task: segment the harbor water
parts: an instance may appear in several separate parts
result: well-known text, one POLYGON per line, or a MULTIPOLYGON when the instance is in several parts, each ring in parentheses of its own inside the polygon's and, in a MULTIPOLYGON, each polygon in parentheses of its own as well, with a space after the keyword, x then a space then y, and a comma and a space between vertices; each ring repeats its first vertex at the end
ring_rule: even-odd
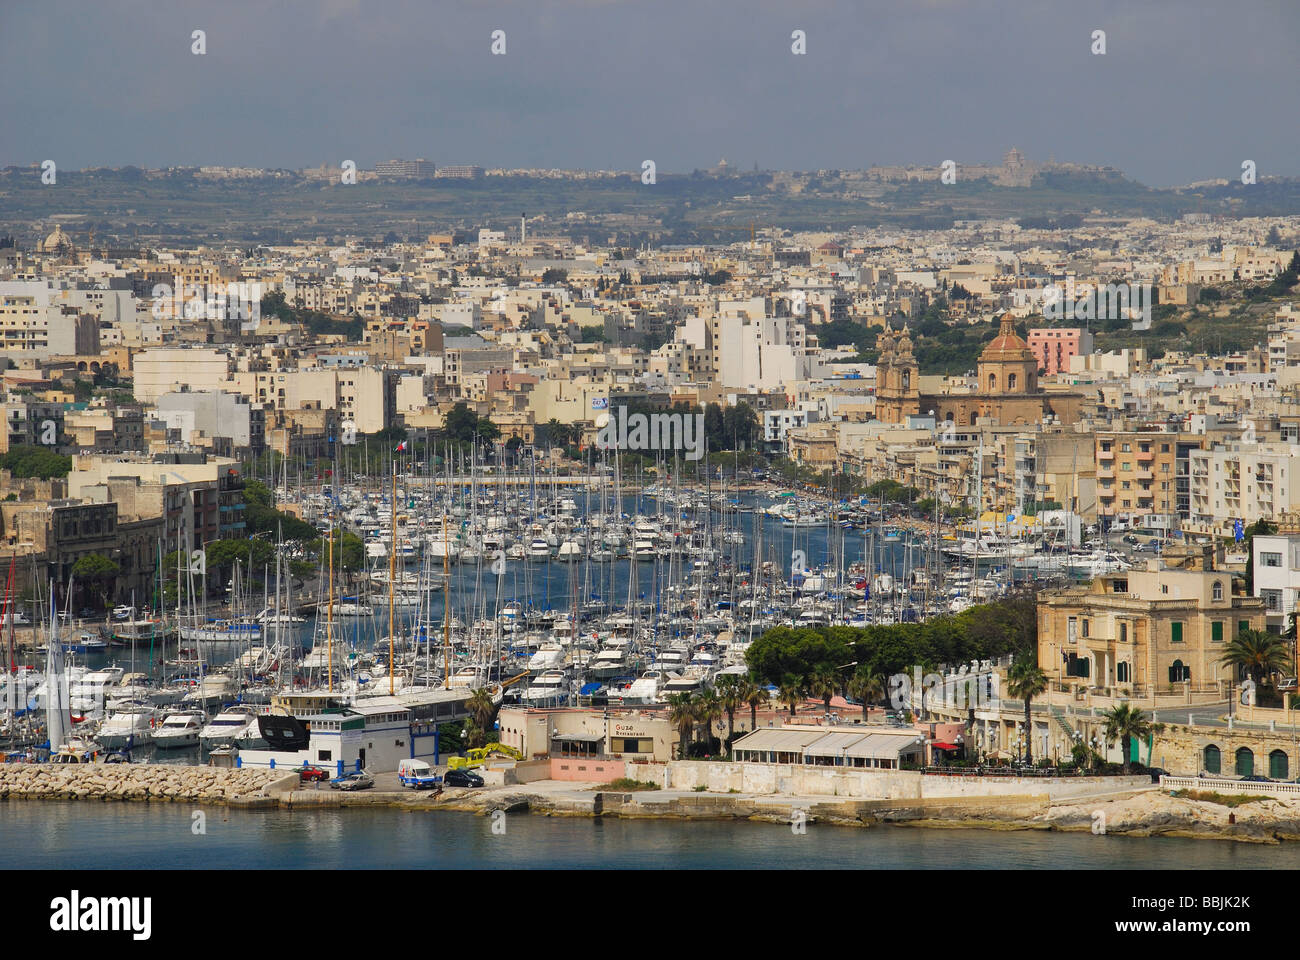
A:
POLYGON ((493 834, 492 818, 457 812, 412 812, 389 809, 251 810, 204 807, 206 833, 196 834, 190 805, 44 801, 0 802, 0 867, 7 869, 277 869, 385 868, 596 869, 813 869, 1274 869, 1300 866, 1300 848, 1180 838, 1133 838, 1082 833, 1020 832, 887 826, 865 829, 812 824, 802 836, 781 824, 554 818, 523 814, 506 817, 504 834, 493 834))

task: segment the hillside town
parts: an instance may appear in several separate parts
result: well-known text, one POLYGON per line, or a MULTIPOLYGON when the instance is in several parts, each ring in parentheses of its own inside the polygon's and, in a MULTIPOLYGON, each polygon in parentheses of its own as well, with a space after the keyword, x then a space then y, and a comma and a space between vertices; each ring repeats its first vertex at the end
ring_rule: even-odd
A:
MULTIPOLYGON (((19 623, 34 653, 58 608, 87 631, 65 648, 83 654, 181 637, 174 674, 199 690, 198 707, 264 702, 304 717, 337 697, 368 717, 361 686, 389 691, 388 720, 469 719, 515 759, 547 758, 549 776, 575 757, 620 781, 633 761, 664 763, 720 748, 750 762, 910 769, 995 762, 1125 768, 1292 779, 1300 763, 1288 709, 1300 574, 1300 487, 1286 478, 1300 441, 1300 218, 1240 219, 1191 215, 1174 224, 1109 217, 1031 226, 1008 220, 965 220, 946 230, 854 230, 828 234, 755 227, 734 243, 632 246, 519 222, 381 241, 342 236, 251 246, 134 246, 54 223, 43 235, 5 237, 0 248, 0 337, 6 430, 0 431, 0 536, 10 558, 6 602, 11 669, 19 623), (799 645, 839 629, 914 629, 1029 603, 1028 626, 996 643, 948 645, 938 688, 918 682, 886 711, 889 679, 919 663, 883 661, 861 637, 831 656, 873 666, 839 674, 799 645), (671 444, 608 443, 602 428, 629 410, 700 414, 708 444, 701 461, 671 444), (504 568, 567 569, 556 583, 513 580, 503 602, 504 568), (977 709, 952 690, 973 678, 1002 697, 977 709), (202 645, 234 642, 216 688, 202 645), (279 636, 311 614, 312 654, 279 636), (364 654, 340 624, 359 616, 374 626, 364 654), (731 698, 726 738, 715 737, 720 690, 731 698), (714 703, 699 741, 692 698, 714 703), (179 564, 203 553, 185 599, 179 564), (490 687, 497 699, 482 717, 468 697, 490 687), (470 586, 490 568, 498 595, 470 586), (783 648, 781 669, 761 664, 783 648)), ((213 748, 243 744, 242 765, 276 761, 250 709, 230 739, 186 718, 213 748)), ((113 711, 98 716, 100 739, 129 743, 157 723, 119 704, 130 734, 112 738, 113 711)), ((392 161, 375 176, 428 176, 424 161, 392 161)), ((1015 150, 991 174, 1015 183, 1022 159, 1015 150)))

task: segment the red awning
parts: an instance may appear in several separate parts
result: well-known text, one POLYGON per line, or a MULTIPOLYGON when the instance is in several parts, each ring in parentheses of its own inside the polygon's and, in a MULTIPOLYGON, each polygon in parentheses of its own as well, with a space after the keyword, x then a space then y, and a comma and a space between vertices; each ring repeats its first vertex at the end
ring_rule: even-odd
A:
POLYGON ((945 750, 958 750, 962 748, 959 745, 942 742, 932 742, 931 745, 933 748, 945 750))

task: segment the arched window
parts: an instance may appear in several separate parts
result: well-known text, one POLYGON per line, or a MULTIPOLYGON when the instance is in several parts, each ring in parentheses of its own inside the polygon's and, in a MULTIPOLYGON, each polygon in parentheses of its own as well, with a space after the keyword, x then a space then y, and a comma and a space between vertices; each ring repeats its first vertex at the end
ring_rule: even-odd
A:
POLYGON ((1269 777, 1275 779, 1284 780, 1288 778, 1289 774, 1289 760, 1288 756, 1284 750, 1279 749, 1271 752, 1269 756, 1269 777))
POLYGON ((1212 589, 1212 599, 1215 601, 1222 601, 1223 597, 1223 586, 1222 581, 1217 580, 1213 582, 1212 589))
POLYGON ((1254 774, 1253 764, 1254 760, 1252 751, 1248 748, 1242 747, 1236 751, 1236 771, 1239 776, 1250 776, 1254 774))
POLYGON ((988 377, 988 388, 991 393, 996 387, 996 374, 990 373, 988 377))
POLYGON ((943 418, 945 422, 951 422, 955 423, 954 414, 952 410, 947 410, 944 414, 943 418))
POLYGON ((1120 661, 1116 667, 1116 681, 1122 683, 1129 682, 1131 677, 1130 668, 1130 664, 1125 661, 1120 661))
POLYGON ((1203 765, 1206 772, 1217 774, 1221 772, 1221 753, 1218 747, 1214 745, 1207 745, 1204 750, 1204 756, 1203 765))
POLYGON ((1177 683, 1191 680, 1190 667, 1183 664, 1182 660, 1175 660, 1169 669, 1169 677, 1171 683, 1177 683))
POLYGON ((902 386, 904 390, 910 389, 910 371, 904 370, 902 376, 902 386))
POLYGON ((979 414, 978 415, 978 411, 972 411, 970 414, 970 426, 976 426, 979 414))
POLYGON ((1013 373, 1008 375, 1007 384, 1007 388, 1008 392, 1014 392, 1017 386, 1017 375, 1013 373))

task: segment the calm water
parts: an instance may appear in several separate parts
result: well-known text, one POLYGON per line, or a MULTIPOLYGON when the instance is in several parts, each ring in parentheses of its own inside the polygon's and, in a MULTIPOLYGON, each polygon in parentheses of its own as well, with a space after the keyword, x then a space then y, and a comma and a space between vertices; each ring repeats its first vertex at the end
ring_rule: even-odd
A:
POLYGON ((1220 841, 889 827, 866 829, 811 825, 802 837, 777 824, 595 820, 518 815, 507 817, 505 835, 492 835, 491 819, 463 813, 389 810, 237 811, 205 806, 207 835, 193 834, 190 806, 29 801, 0 803, 0 869, 35 868, 510 868, 519 869, 666 868, 1072 869, 1271 869, 1300 867, 1300 845, 1262 846, 1220 841))

